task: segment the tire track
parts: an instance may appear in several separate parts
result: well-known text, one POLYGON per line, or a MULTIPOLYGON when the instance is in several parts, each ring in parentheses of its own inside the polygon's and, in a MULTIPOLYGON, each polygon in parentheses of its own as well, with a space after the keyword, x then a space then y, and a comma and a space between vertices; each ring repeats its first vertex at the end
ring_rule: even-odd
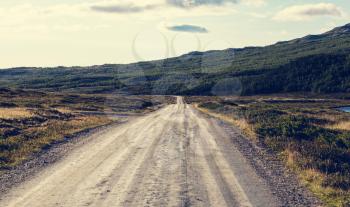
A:
POLYGON ((233 206, 268 206, 278 206, 274 202, 273 195, 269 194, 268 187, 255 179, 257 175, 230 141, 228 136, 220 131, 220 127, 195 111, 192 106, 186 105, 179 96, 176 104, 168 106, 158 111, 143 117, 137 118, 130 122, 112 129, 71 152, 67 157, 47 169, 19 187, 14 189, 0 201, 0 206, 23 207, 60 206, 64 207, 79 206, 113 207, 136 206, 172 206, 176 207, 233 206), (259 198, 261 203, 254 202, 254 197, 259 198), (251 188, 262 190, 257 191, 251 188))

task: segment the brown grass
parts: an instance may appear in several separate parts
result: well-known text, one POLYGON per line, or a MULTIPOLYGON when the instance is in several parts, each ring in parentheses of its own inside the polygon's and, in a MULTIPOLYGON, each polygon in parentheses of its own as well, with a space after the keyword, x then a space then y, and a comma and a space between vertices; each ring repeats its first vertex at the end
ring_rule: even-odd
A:
POLYGON ((242 130, 244 134, 255 141, 257 140, 257 136, 252 127, 245 119, 240 119, 233 116, 229 116, 217 113, 210 111, 207 109, 199 107, 196 103, 194 106, 194 107, 200 111, 204 113, 219 119, 223 120, 236 126, 242 130))
POLYGON ((335 124, 331 125, 327 125, 326 128, 337 130, 350 130, 350 121, 342 121, 340 122, 339 122, 335 124))
POLYGON ((0 118, 5 119, 15 119, 24 118, 28 118, 33 116, 33 113, 28 110, 29 109, 23 108, 0 108, 0 118))
POLYGON ((328 206, 333 207, 342 207, 347 206, 350 202, 350 191, 341 191, 341 190, 329 187, 323 187, 323 185, 322 184, 325 178, 325 175, 321 173, 314 169, 309 169, 305 170, 299 170, 299 177, 303 184, 307 187, 319 198, 328 206))
POLYGON ((295 163, 297 162, 297 153, 289 149, 287 149, 285 150, 281 153, 283 155, 281 156, 285 158, 285 161, 288 167, 293 168, 295 167, 295 163))
POLYGON ((0 121, 2 126, 0 128, 0 173, 12 166, 16 165, 27 159, 34 153, 47 148, 52 144, 64 140, 65 137, 69 137, 79 132, 107 124, 117 120, 110 120, 108 116, 90 115, 80 112, 84 111, 101 112, 108 110, 118 113, 126 113, 126 109, 130 108, 130 114, 141 114, 156 109, 149 104, 148 108, 143 104, 147 102, 153 103, 156 107, 166 103, 173 103, 176 99, 172 97, 142 96, 126 96, 116 95, 110 96, 95 94, 86 94, 52 93, 44 93, 32 91, 13 90, 0 93, 0 100, 14 107, 0 107, 0 121), (29 120, 27 119, 35 116, 35 119, 29 120))
POLYGON ((28 135, 32 138, 28 140, 23 140, 23 138, 19 136, 15 136, 11 137, 0 143, 1 144, 8 144, 13 143, 19 145, 18 149, 11 151, 6 151, 0 152, 0 156, 9 158, 9 161, 5 166, 13 166, 18 164, 22 161, 27 159, 30 155, 43 149, 43 147, 47 146, 56 141, 60 141, 64 139, 64 137, 73 135, 84 130, 89 129, 100 126, 105 125, 111 122, 110 120, 105 117, 91 116, 83 116, 81 117, 77 117, 73 119, 64 121, 62 120, 54 120, 50 121, 44 126, 33 127, 26 129, 23 133, 28 135))
POLYGON ((56 108, 56 110, 62 113, 71 113, 72 111, 72 110, 68 108, 60 107, 61 108, 56 108))

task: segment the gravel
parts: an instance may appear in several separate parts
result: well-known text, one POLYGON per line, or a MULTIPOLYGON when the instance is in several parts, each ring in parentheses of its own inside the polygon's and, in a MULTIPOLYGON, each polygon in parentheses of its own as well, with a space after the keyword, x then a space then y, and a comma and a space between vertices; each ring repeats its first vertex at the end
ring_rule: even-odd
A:
POLYGON ((297 175, 287 168, 281 159, 274 153, 270 151, 260 143, 257 144, 250 140, 240 133, 239 129, 224 121, 218 120, 218 121, 223 128, 231 137, 232 142, 251 164, 256 171, 256 173, 268 183, 273 194, 279 198, 283 206, 322 206, 322 203, 307 189, 298 181, 297 175))
POLYGON ((64 140, 54 143, 44 150, 34 154, 24 162, 14 167, 4 171, 0 172, 0 201, 2 196, 12 188, 17 186, 23 182, 29 179, 33 176, 38 173, 44 168, 60 160, 73 149, 82 145, 90 141, 94 136, 90 136, 93 134, 101 133, 121 123, 117 122, 106 126, 98 127, 92 129, 88 129, 81 132, 75 134, 69 137, 65 137, 64 140))
MULTIPOLYGON (((240 151, 255 170, 257 175, 261 177, 267 184, 270 188, 271 192, 277 197, 284 206, 322 206, 322 203, 316 198, 304 187, 298 182, 298 178, 294 173, 287 169, 282 160, 281 160, 272 152, 268 150, 261 144, 256 144, 243 136, 239 129, 226 122, 215 119, 219 124, 231 138, 233 145, 240 151)), ((62 159, 73 149, 85 144, 95 137, 90 135, 95 134, 102 133, 120 123, 115 123, 111 125, 83 131, 71 137, 67 137, 62 141, 51 145, 51 147, 33 155, 31 158, 19 165, 0 174, 0 197, 14 187, 29 179, 46 167, 62 159)))

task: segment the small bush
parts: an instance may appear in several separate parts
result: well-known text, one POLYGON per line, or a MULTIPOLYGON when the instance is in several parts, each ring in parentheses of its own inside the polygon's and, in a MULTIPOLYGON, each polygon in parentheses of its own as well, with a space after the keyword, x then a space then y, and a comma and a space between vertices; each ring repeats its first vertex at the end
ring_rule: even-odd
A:
POLYGON ((350 190, 350 177, 335 173, 336 174, 331 174, 326 176, 325 180, 323 181, 322 185, 326 187, 330 186, 331 187, 341 189, 345 191, 350 190))

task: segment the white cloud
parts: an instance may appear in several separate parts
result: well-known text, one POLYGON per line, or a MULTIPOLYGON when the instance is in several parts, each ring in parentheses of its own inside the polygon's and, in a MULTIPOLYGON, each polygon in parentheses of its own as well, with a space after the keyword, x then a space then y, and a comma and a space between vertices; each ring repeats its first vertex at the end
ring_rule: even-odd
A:
POLYGON ((238 4, 254 6, 262 5, 266 0, 150 0, 144 1, 122 0, 94 0, 78 3, 55 3, 42 5, 38 4, 14 4, 6 8, 0 8, 0 30, 3 32, 7 30, 13 32, 25 30, 26 31, 47 31, 51 30, 74 31, 85 31, 100 25, 96 25, 91 21, 87 21, 88 19, 101 24, 109 26, 114 25, 116 21, 126 21, 132 18, 136 20, 158 20, 171 21, 179 17, 183 18, 200 16, 223 16, 238 13, 234 4, 238 4), (181 5, 186 5, 193 1, 196 6, 188 7, 175 6, 176 2, 181 5))
POLYGON ((152 5, 142 6, 135 6, 131 4, 127 4, 129 5, 119 5, 101 6, 91 6, 91 9, 95 11, 109 13, 136 13, 154 9, 158 6, 156 5, 152 5))
MULTIPOLYGON (((139 16, 143 19, 149 19, 162 17, 163 18, 189 17, 196 16, 213 16, 226 15, 235 12, 235 8, 231 5, 238 2, 235 0, 150 0, 146 3, 142 1, 137 2, 129 0, 123 0, 119 1, 111 0, 109 1, 96 2, 95 4, 90 5, 90 11, 109 14, 112 13, 119 16, 127 14, 130 15, 139 16)), ((250 1, 260 1, 258 0, 247 0, 250 1)))
POLYGON ((262 6, 266 4, 266 0, 242 0, 239 2, 245 5, 259 7, 257 6, 262 6))
POLYGON ((345 14, 344 13, 339 7, 334 4, 330 3, 320 3, 316 4, 308 4, 291 6, 284 9, 277 13, 273 18, 274 20, 281 21, 301 21, 310 20, 316 17, 324 16, 341 17, 345 14))
POLYGON ((168 4, 184 8, 191 8, 206 5, 218 5, 225 6, 228 4, 243 4, 251 6, 260 6, 265 4, 266 2, 266 0, 166 0, 168 4))
POLYGON ((183 8, 191 8, 206 5, 224 5, 228 3, 233 3, 233 4, 237 3, 237 0, 166 0, 166 2, 170 5, 171 5, 183 8))
POLYGON ((240 4, 256 6, 261 5, 266 1, 264 0, 150 0, 144 1, 122 0, 96 0, 92 1, 79 3, 57 3, 48 5, 32 4, 15 4, 11 7, 7 8, 0 8, 0 16, 1 20, 0 25, 7 24, 15 25, 20 23, 37 22, 37 20, 44 20, 48 17, 65 17, 90 18, 94 16, 101 18, 116 19, 124 19, 131 15, 135 17, 141 17, 142 19, 169 18, 199 16, 214 16, 231 14, 236 11, 233 5, 238 3, 240 4), (186 5, 191 5, 193 6, 186 7, 186 5))

